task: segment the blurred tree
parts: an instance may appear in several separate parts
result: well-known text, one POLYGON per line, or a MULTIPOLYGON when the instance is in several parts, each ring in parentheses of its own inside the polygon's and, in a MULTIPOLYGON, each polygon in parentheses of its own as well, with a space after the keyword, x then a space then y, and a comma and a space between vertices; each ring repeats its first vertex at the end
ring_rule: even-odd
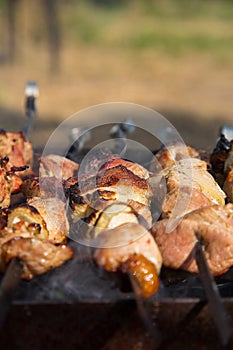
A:
POLYGON ((117 6, 124 3, 125 2, 127 1, 119 0, 88 0, 92 3, 98 6, 109 7, 117 6))
POLYGON ((42 3, 44 7, 47 26, 48 37, 50 53, 50 68, 52 72, 56 72, 59 68, 60 59, 59 58, 60 55, 61 37, 59 22, 58 17, 58 1, 56 0, 42 0, 42 3))
MULTIPOLYGON (((39 0, 44 11, 45 15, 44 17, 46 21, 48 39, 48 43, 50 54, 50 68, 53 72, 59 70, 59 60, 61 41, 61 34, 59 22, 58 17, 58 0, 39 0)), ((4 6, 2 6, 2 11, 6 12, 7 30, 7 35, 6 48, 3 56, 5 61, 14 62, 16 56, 17 46, 17 25, 16 20, 17 8, 19 4, 20 0, 4 0, 4 6)))
POLYGON ((17 4, 18 0, 11 0, 7 2, 7 8, 8 30, 8 42, 7 59, 11 62, 13 62, 15 55, 16 42, 15 37, 15 30, 16 12, 17 4))

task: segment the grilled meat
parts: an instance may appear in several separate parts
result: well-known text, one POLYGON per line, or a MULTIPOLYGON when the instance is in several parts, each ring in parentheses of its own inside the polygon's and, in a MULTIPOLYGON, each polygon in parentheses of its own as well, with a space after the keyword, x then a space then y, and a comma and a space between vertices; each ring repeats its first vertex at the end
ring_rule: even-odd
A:
POLYGON ((9 206, 10 205, 11 193, 11 182, 7 176, 6 168, 5 167, 2 161, 0 163, 0 208, 5 208, 9 206))
POLYGON ((143 179, 147 180, 149 177, 149 173, 147 169, 137 163, 131 162, 132 161, 127 161, 118 157, 113 157, 105 163, 104 164, 101 168, 101 170, 105 170, 113 168, 118 166, 121 165, 128 169, 129 170, 135 175, 143 179))
POLYGON ((3 158, 7 156, 9 158, 9 162, 15 166, 19 167, 27 165, 27 166, 32 167, 33 161, 33 155, 32 144, 24 138, 22 132, 7 132, 1 129, 0 134, 0 157, 4 157, 3 158))
POLYGON ((0 271, 3 272, 5 271, 9 263, 12 259, 16 257, 20 259, 23 263, 23 273, 22 277, 29 280, 36 276, 44 273, 61 265, 65 262, 73 257, 73 252, 70 248, 65 245, 61 245, 57 246, 49 241, 28 237, 20 237, 20 236, 8 240, 0 246, 0 271))
POLYGON ((39 238, 44 239, 48 239, 49 237, 49 233, 46 222, 39 212, 35 207, 28 204, 21 204, 10 210, 9 209, 7 220, 7 225, 8 229, 15 230, 15 228, 19 227, 19 223, 23 223, 26 228, 30 225, 33 224, 37 224, 39 228, 39 238))
POLYGON ((22 184, 20 188, 24 196, 27 198, 39 197, 44 198, 51 198, 55 197, 60 199, 64 199, 64 191, 62 181, 61 181, 55 177, 30 177, 26 179, 25 179, 22 184))
POLYGON ((183 199, 184 206, 178 216, 182 216, 191 211, 207 205, 214 204, 224 205, 226 196, 207 169, 207 163, 199 159, 191 158, 189 159, 183 159, 178 161, 173 165, 165 169, 160 173, 151 178, 151 184, 156 183, 156 184, 164 178, 166 182, 167 192, 162 207, 162 218, 171 217, 179 194, 183 199))
POLYGON ((79 166, 78 164, 64 157, 58 155, 52 154, 46 156, 39 159, 40 166, 39 168, 41 177, 54 177, 65 180, 69 178, 70 177, 75 176, 79 166))
POLYGON ((176 162, 181 160, 183 159, 196 158, 200 158, 199 153, 194 149, 192 147, 186 146, 183 144, 175 143, 177 144, 172 144, 167 148, 162 148, 156 153, 155 157, 155 161, 152 161, 150 169, 150 171, 154 173, 160 169, 162 168, 165 169, 175 165, 176 162))
POLYGON ((4 273, 11 259, 18 257, 23 262, 23 278, 30 279, 38 274, 42 274, 51 269, 61 265, 66 261, 72 258, 73 254, 72 250, 64 245, 55 245, 50 241, 46 239, 49 238, 49 232, 47 229, 46 223, 35 208, 29 205, 22 205, 11 210, 6 211, 1 211, 1 221, 2 223, 0 231, 0 271, 4 273))
POLYGON ((4 208, 9 207, 11 200, 11 194, 13 194, 19 192, 21 184, 22 184, 22 179, 15 173, 18 173, 25 170, 25 167, 19 167, 11 166, 9 163, 9 159, 10 158, 6 157, 4 158, 0 158, 0 208, 4 208))
POLYGON ((162 206, 162 218, 169 218, 172 216, 175 204, 177 203, 178 197, 182 204, 183 203, 184 203, 179 214, 182 216, 199 208, 212 205, 213 204, 210 198, 208 198, 205 194, 194 188, 195 189, 190 190, 190 187, 185 187, 185 186, 180 189, 181 188, 175 188, 175 189, 168 192, 164 199, 162 206))
POLYGON ((73 226, 71 230, 73 238, 78 239, 89 239, 94 240, 97 247, 106 247, 103 249, 99 248, 95 251, 94 256, 97 263, 108 271, 115 271, 120 270, 124 272, 129 273, 135 277, 140 286, 144 296, 148 297, 155 293, 158 289, 158 276, 161 265, 161 256, 153 239, 146 228, 151 227, 152 219, 149 206, 152 192, 148 181, 149 177, 149 172, 140 165, 117 158, 112 158, 103 164, 95 176, 86 176, 81 179, 68 179, 65 183, 65 190, 68 197, 72 213, 73 226), (79 237, 74 237, 76 232, 79 237))
POLYGON ((98 265, 103 267, 107 271, 113 271, 121 270, 121 271, 133 274, 140 286, 145 297, 149 297, 155 293, 156 293, 159 287, 158 277, 162 263, 161 255, 157 246, 151 234, 141 225, 134 223, 126 223, 101 234, 99 243, 101 248, 95 250, 94 257, 98 265))
POLYGON ((28 204, 36 209, 45 222, 46 223, 46 227, 48 231, 48 240, 54 243, 64 243, 67 239, 67 235, 69 230, 69 226, 68 221, 66 216, 65 205, 62 201, 57 198, 45 198, 35 197, 28 200, 28 204))
POLYGON ((119 165, 114 167, 109 167, 100 171, 97 176, 82 180, 78 182, 78 179, 69 179, 65 184, 65 190, 66 194, 69 199, 70 205, 75 212, 80 213, 81 217, 88 211, 89 207, 101 210, 113 201, 118 201, 126 203, 130 200, 143 204, 141 205, 149 206, 150 200, 151 190, 147 180, 139 177, 122 165, 119 165))
POLYGON ((233 204, 230 203, 224 206, 215 205, 201 208, 185 215, 176 228, 170 233, 166 233, 166 228, 169 220, 165 219, 157 222, 152 228, 151 232, 157 243, 162 255, 164 266, 176 269, 183 269, 192 272, 199 272, 192 255, 195 244, 197 240, 201 241, 208 265, 211 272, 214 276, 222 274, 228 270, 233 264, 233 204))

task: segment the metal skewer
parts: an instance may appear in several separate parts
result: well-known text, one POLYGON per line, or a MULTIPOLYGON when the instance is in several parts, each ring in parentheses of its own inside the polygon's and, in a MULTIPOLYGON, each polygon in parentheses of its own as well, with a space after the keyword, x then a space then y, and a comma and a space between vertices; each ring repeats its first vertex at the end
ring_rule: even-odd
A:
POLYGON ((136 297, 136 301, 139 314, 147 330, 148 330, 154 341, 156 346, 158 346, 161 342, 161 336, 160 332, 156 326, 152 321, 148 311, 147 308, 146 301, 142 294, 141 288, 140 287, 134 276, 130 273, 128 275, 134 292, 136 297))
POLYGON ((195 257, 198 268, 200 273, 200 277, 202 281, 208 301, 210 312, 214 320, 217 329, 219 334, 220 340, 222 345, 227 345, 227 344, 232 333, 232 327, 228 316, 222 301, 219 291, 215 282, 209 270, 203 250, 200 242, 197 241, 195 249, 195 257))
MULTIPOLYGON (((1 282, 0 289, 0 330, 3 326, 4 322, 11 304, 12 299, 14 292, 20 283, 23 270, 23 265, 21 260, 15 257, 11 261, 3 278, 1 282)), ((32 128, 33 124, 36 114, 36 105, 35 107, 36 98, 39 94, 37 84, 34 82, 30 82, 26 84, 25 93, 26 100, 25 103, 25 113, 28 119, 25 125, 23 126, 22 131, 25 138, 27 138, 32 128)))

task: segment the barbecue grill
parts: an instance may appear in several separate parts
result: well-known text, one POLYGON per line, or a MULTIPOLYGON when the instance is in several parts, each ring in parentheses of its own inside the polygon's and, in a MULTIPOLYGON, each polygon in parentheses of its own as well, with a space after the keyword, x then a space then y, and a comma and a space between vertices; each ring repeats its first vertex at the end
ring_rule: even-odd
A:
MULTIPOLYGON (((175 271, 163 268, 160 277, 161 285, 158 293, 146 301, 140 299, 128 278, 107 273, 97 267, 91 258, 89 247, 70 241, 69 244, 75 252, 75 257, 64 265, 30 281, 21 281, 13 294, 11 307, 0 334, 0 349, 52 349, 55 345, 57 349, 156 349, 187 349, 193 348, 210 349, 233 348, 233 337, 226 336, 225 341, 216 330, 216 322, 213 318, 213 312, 208 308, 208 304, 210 296, 200 276, 181 271, 175 271)), ((226 324, 229 325, 233 314, 233 268, 226 273, 215 279, 217 290, 226 309, 226 324)), ((123 123, 110 128, 113 134, 123 136, 129 131, 123 123)), ((84 143, 91 138, 84 138, 70 150, 70 158, 77 150, 85 152, 84 143)), ((221 133, 225 130, 229 133, 229 128, 222 128, 221 133)), ((73 130, 71 136, 78 130, 73 130)))

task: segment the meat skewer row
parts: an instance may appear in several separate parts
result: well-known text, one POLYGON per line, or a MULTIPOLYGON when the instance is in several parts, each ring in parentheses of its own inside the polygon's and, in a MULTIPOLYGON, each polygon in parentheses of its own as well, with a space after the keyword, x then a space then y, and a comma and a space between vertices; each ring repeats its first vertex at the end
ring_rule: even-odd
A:
MULTIPOLYGON (((233 223, 232 216, 232 207, 229 205, 224 205, 226 195, 217 184, 207 170, 207 164, 196 158, 187 159, 187 154, 192 155, 190 148, 182 153, 179 146, 177 153, 174 145, 172 151, 162 150, 157 154, 157 159, 161 159, 168 191, 165 198, 162 208, 162 219, 153 225, 151 232, 160 248, 164 266, 176 269, 183 269, 188 271, 197 273, 198 269, 194 259, 194 250, 197 240, 200 240, 204 250, 207 262, 211 272, 214 276, 223 273, 233 265, 233 256, 230 248, 232 244, 231 233, 233 223), (189 181, 192 189, 191 194, 190 203, 182 214, 182 218, 172 232, 167 233, 167 228, 177 197, 173 192, 179 190, 179 182, 181 178, 182 184, 189 181), (186 159, 192 167, 192 179, 189 178, 189 174, 185 167, 186 159), (181 174, 180 178, 176 175, 179 170, 181 174), (166 168, 166 159, 169 165, 166 168), (177 168, 176 168, 174 159, 176 159, 177 168)), ((186 203, 189 199, 189 195, 184 191, 179 194, 186 203)))

